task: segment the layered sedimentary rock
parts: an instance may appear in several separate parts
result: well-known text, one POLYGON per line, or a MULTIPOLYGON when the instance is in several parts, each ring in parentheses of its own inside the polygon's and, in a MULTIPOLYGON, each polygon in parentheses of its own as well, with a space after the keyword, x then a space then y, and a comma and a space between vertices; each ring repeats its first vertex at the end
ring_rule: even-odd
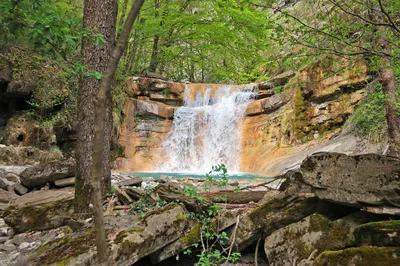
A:
MULTIPOLYGON (((318 65, 306 68, 297 74, 291 71, 285 72, 268 81, 256 84, 256 95, 254 101, 247 105, 246 115, 240 127, 241 135, 241 143, 237 143, 241 149, 239 168, 244 172, 251 172, 263 175, 270 176, 281 174, 287 170, 288 166, 300 163, 307 155, 321 150, 351 153, 365 151, 358 148, 360 140, 352 136, 343 138, 333 142, 329 140, 340 131, 347 119, 361 102, 366 94, 366 85, 371 79, 364 64, 359 64, 351 70, 343 71, 336 74, 327 73, 326 66, 318 65)), ((119 139, 124 155, 116 160, 114 168, 123 171, 140 171, 157 170, 157 164, 164 160, 161 144, 166 140, 173 124, 175 110, 184 104, 185 97, 193 100, 199 94, 203 96, 208 87, 212 96, 222 84, 188 84, 176 83, 153 78, 134 77, 127 80, 127 96, 123 114, 123 120, 119 139), (190 87, 190 94, 185 96, 185 87, 190 87)), ((374 146, 367 151, 373 152, 380 147, 374 146)))

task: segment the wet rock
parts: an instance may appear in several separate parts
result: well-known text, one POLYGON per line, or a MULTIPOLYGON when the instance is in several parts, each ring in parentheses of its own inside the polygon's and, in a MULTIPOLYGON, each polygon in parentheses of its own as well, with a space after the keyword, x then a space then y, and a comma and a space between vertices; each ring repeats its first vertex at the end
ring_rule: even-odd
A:
POLYGON ((174 110, 175 109, 163 103, 151 101, 147 101, 137 100, 136 103, 136 109, 137 115, 141 115, 143 116, 148 115, 154 115, 163 118, 173 118, 174 110))
POLYGON ((309 185, 320 199, 324 199, 347 205, 359 207, 365 205, 378 205, 389 206, 393 204, 396 208, 400 203, 400 195, 399 191, 400 179, 400 159, 392 157, 383 156, 375 154, 371 154, 352 156, 336 153, 328 153, 323 152, 316 153, 306 158, 303 162, 300 169, 304 182, 309 185))
POLYGON ((74 195, 73 190, 49 190, 47 191, 38 191, 29 193, 16 199, 14 203, 4 211, 4 219, 8 225, 9 225, 18 233, 32 230, 37 231, 51 229, 67 224, 73 212, 73 206, 72 206, 74 195))
POLYGON ((21 184, 28 188, 42 187, 46 185, 46 183, 51 182, 56 180, 75 176, 75 163, 72 159, 68 161, 63 161, 50 163, 42 165, 35 166, 28 168, 22 172, 20 176, 21 180, 21 184))

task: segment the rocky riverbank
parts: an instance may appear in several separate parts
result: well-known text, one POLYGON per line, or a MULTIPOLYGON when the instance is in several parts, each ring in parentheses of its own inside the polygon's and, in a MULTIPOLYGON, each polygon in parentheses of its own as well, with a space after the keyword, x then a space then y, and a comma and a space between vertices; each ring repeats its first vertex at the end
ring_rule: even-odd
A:
MULTIPOLYGON (((122 175, 114 175, 115 191, 105 203, 105 221, 110 253, 110 265, 192 265, 195 258, 182 253, 190 247, 196 255, 193 244, 201 242, 202 234, 198 222, 190 218, 192 213, 200 213, 213 205, 220 206, 223 211, 212 219, 218 226, 215 230, 226 233, 233 251, 241 251, 249 266, 255 264, 254 252, 257 245, 260 265, 400 265, 400 159, 376 155, 349 156, 335 153, 318 153, 306 158, 299 169, 291 171, 280 177, 284 181, 278 190, 267 188, 265 184, 240 189, 239 195, 234 193, 237 184, 232 182, 223 189, 207 184, 207 180, 194 181, 189 179, 179 182, 168 177, 149 182, 136 178, 127 179, 122 175), (202 202, 189 196, 183 189, 190 186, 207 199, 202 202), (229 196, 222 203, 219 199, 223 194, 229 196)), ((61 189, 55 185, 55 181, 69 178, 68 167, 57 168, 58 180, 45 174, 48 166, 16 171, 2 172, 2 179, 9 180, 12 173, 20 178, 21 183, 12 181, 14 192, 1 189, 1 238, 1 262, 6 265, 94 265, 96 260, 93 221, 73 214, 73 189, 66 187, 61 189), (25 195, 19 196, 15 184, 23 184, 28 191, 25 195), (39 182, 36 177, 40 174, 47 182, 39 182), (31 173, 28 183, 27 172, 31 173)))

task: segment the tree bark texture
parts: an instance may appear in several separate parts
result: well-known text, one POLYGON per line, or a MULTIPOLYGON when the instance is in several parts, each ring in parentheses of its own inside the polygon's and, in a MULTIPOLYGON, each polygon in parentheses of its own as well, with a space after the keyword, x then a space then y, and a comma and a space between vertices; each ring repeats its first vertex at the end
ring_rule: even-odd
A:
POLYGON ((386 118, 388 127, 389 145, 388 155, 400 157, 400 117, 397 106, 399 98, 396 94, 395 76, 393 70, 388 68, 386 68, 381 70, 380 75, 380 81, 383 87, 384 94, 386 95, 385 107, 386 109, 386 118))
MULTIPOLYGON (((93 101, 98 91, 100 82, 94 77, 85 76, 81 81, 78 102, 78 127, 76 157, 77 163, 76 171, 75 200, 75 212, 84 216, 89 216, 91 211, 89 207, 91 190, 90 187, 90 174, 92 163, 92 159, 91 152, 93 148, 95 111, 93 101)), ((116 20, 117 16, 118 4, 118 0, 84 0, 84 10, 83 27, 91 30, 95 33, 99 33, 103 35, 106 42, 102 47, 94 44, 93 40, 84 39, 82 45, 82 52, 83 64, 88 70, 98 72, 104 75, 115 44, 116 20)), ((103 180, 102 194, 109 190, 111 186, 110 155, 110 143, 112 124, 112 104, 108 100, 105 114, 102 119, 106 122, 104 129, 105 137, 100 145, 104 146, 101 168, 103 180)))
MULTIPOLYGON (((152 72, 156 72, 158 65, 158 59, 159 41, 159 35, 155 35, 154 37, 152 51, 150 62, 149 71, 152 72)), ((155 18, 158 18, 159 14, 160 5, 159 0, 154 0, 155 8, 155 18)), ((160 23, 160 26, 162 26, 162 20, 160 23)))
POLYGON ((112 98, 111 92, 112 82, 120 60, 123 53, 127 45, 129 36, 134 22, 143 4, 144 0, 136 0, 131 9, 125 22, 115 47, 112 52, 112 56, 107 63, 107 66, 100 84, 99 89, 94 100, 94 105, 95 111, 93 148, 92 150, 91 181, 93 211, 96 230, 96 239, 98 263, 105 266, 108 259, 108 250, 104 225, 103 215, 102 192, 102 184, 105 177, 103 167, 104 157, 109 151, 109 146, 104 145, 105 141, 110 141, 106 133, 107 122, 104 118, 107 114, 107 109, 112 98))

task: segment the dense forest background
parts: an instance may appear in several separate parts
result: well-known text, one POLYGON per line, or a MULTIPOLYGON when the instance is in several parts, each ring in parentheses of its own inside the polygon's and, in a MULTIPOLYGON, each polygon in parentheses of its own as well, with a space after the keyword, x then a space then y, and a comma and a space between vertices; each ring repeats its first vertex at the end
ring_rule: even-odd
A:
MULTIPOLYGON (((266 80, 288 69, 298 71, 309 65, 321 65, 329 69, 326 75, 335 75, 361 61, 367 61, 371 75, 377 78, 384 58, 394 72, 397 84, 400 74, 400 50, 398 22, 399 1, 336 1, 332 0, 310 1, 266 1, 209 0, 201 1, 179 0, 146 0, 130 36, 128 46, 123 55, 116 74, 114 84, 114 135, 117 134, 125 97, 124 92, 125 80, 127 76, 157 73, 170 80, 184 82, 233 83, 241 84, 266 80)), ((81 49, 82 38, 86 38, 98 46, 104 45, 105 39, 94 29, 82 29, 83 0, 64 0, 60 1, 46 0, 8 0, 0 2, 0 19, 1 29, 0 52, 2 64, 11 63, 13 80, 8 86, 8 91, 25 92, 27 105, 13 107, 25 110, 32 117, 39 121, 43 127, 54 126, 74 128, 79 80, 83 76, 91 76, 101 80, 102 74, 87 68, 82 62, 81 49)), ((378 140, 385 136, 385 97, 380 83, 376 81, 365 103, 355 115, 355 131, 378 140)), ((117 32, 118 36, 133 0, 119 0, 118 5, 117 32)))

